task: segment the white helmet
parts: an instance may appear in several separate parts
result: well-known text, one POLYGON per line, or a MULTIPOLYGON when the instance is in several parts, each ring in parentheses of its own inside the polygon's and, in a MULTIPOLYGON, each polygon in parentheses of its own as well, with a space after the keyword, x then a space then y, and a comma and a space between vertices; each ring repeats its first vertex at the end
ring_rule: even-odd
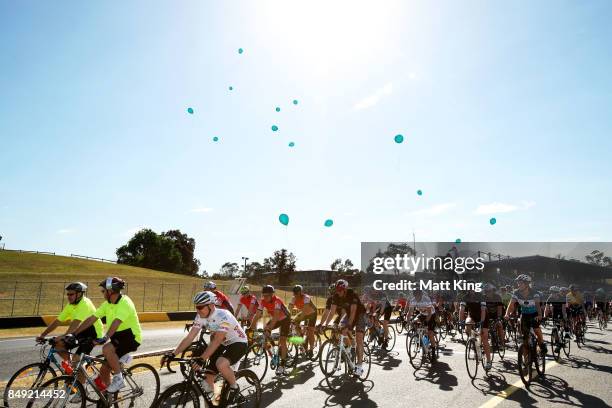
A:
POLYGON ((214 282, 210 281, 208 282, 206 282, 203 287, 206 290, 215 290, 216 288, 216 284, 214 282))
POLYGON ((193 299, 193 303, 197 305, 204 305, 213 304, 213 306, 216 302, 216 297, 214 293, 207 291, 197 292, 193 299))

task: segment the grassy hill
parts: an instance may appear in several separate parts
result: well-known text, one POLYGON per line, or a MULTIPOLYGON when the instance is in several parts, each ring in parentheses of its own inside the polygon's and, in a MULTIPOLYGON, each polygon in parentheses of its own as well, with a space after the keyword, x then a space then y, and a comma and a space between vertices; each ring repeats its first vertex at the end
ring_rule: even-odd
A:
MULTIPOLYGON (((62 256, 13 252, 0 250, 0 316, 24 316, 52 314, 58 314, 65 304, 64 286, 71 281, 82 281, 89 286, 88 296, 97 304, 104 301, 97 285, 107 276, 119 276, 128 283, 125 292, 134 302, 138 311, 168 311, 193 310, 192 297, 197 291, 201 290, 204 280, 200 278, 122 265, 62 256)), ((217 281, 218 288, 227 293, 232 281, 217 281)), ((287 303, 291 296, 291 292, 277 291, 277 295, 287 303)), ((324 305, 326 299, 315 299, 319 306, 324 305)), ((260 288, 255 285, 250 285, 254 291, 260 288)))

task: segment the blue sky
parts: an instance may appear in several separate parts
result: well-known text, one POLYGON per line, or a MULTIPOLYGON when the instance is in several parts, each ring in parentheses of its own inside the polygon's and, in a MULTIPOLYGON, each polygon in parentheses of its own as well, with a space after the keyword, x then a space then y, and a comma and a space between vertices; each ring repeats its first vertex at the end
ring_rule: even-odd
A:
POLYGON ((159 232, 177 227, 197 240, 197 254, 207 271, 214 273, 225 260, 241 263, 241 255, 259 261, 283 246, 297 254, 299 268, 327 268, 335 257, 359 259, 360 241, 411 241, 413 230, 420 241, 607 241, 612 239, 609 205, 612 200, 610 154, 612 147, 612 53, 610 49, 612 5, 608 2, 428 2, 208 2, 18 2, 0 2, 0 232, 8 248, 48 250, 109 258, 138 228, 149 227, 159 232), (277 222, 280 212, 291 216, 288 228, 277 222), (404 144, 393 143, 395 134, 404 134, 404 144), (335 221, 332 228, 322 226, 328 217, 335 221))

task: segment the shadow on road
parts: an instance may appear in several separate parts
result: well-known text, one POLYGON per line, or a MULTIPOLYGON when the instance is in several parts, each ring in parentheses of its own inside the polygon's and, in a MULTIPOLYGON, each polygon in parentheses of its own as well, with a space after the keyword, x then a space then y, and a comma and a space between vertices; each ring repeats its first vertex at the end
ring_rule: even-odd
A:
POLYGON ((438 385, 439 389, 443 391, 452 391, 458 384, 458 380, 456 376, 450 374, 452 370, 448 364, 442 361, 437 361, 437 362, 429 366, 427 371, 422 370, 415 370, 413 374, 416 381, 426 381, 438 385))

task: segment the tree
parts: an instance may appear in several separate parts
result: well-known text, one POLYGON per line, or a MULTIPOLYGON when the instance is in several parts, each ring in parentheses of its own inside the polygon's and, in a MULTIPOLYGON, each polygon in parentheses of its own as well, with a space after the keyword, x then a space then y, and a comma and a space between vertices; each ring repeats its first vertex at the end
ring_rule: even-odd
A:
POLYGON ((221 266, 220 270, 220 274, 224 276, 232 279, 237 276, 239 271, 239 267, 237 263, 233 262, 231 262, 233 263, 227 262, 221 266))
POLYGON ((285 249, 281 249, 274 252, 273 256, 265 259, 264 262, 264 267, 269 270, 276 272, 279 286, 285 286, 290 284, 292 275, 296 268, 296 258, 294 254, 285 249))
POLYGON ((259 282, 263 274, 266 270, 264 266, 260 263, 255 261, 256 262, 252 262, 247 265, 247 273, 245 277, 254 280, 255 282, 259 282))
POLYGON ((191 238, 184 234, 179 230, 170 230, 166 232, 162 232, 161 236, 172 240, 175 248, 181 253, 182 266, 181 273, 188 275, 195 276, 200 268, 200 261, 194 258, 195 244, 195 239, 191 238))
POLYGON ((604 254, 604 253, 598 250, 594 250, 590 254, 585 256, 586 261, 590 264, 606 267, 612 267, 612 259, 604 254))
POLYGON ((193 251, 195 248, 195 241, 184 234, 177 230, 169 231, 166 233, 158 234, 150 229, 142 229, 135 234, 126 244, 117 249, 116 253, 118 258, 117 263, 153 269, 170 272, 191 275, 196 275, 200 265, 199 261, 193 258, 193 251))
POLYGON ((342 259, 338 258, 335 260, 334 260, 330 266, 330 269, 333 271, 338 271, 341 266, 342 268, 342 259))

